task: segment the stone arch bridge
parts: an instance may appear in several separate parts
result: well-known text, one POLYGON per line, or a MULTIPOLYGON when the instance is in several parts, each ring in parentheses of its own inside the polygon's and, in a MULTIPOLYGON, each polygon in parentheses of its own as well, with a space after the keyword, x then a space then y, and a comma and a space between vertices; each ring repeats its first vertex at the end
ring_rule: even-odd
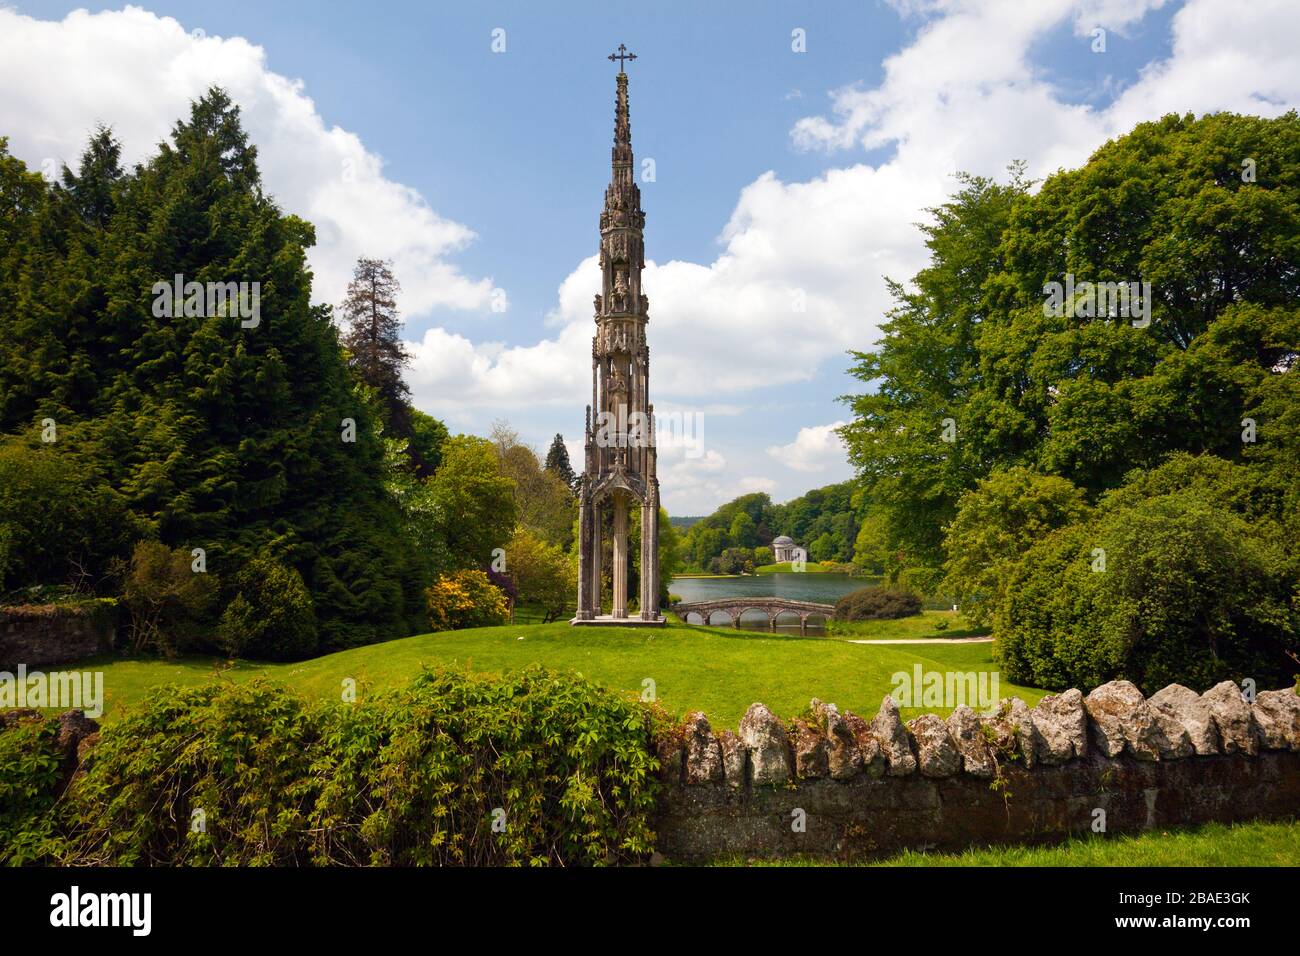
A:
POLYGON ((798 614, 801 634, 807 634, 808 619, 817 615, 828 621, 834 613, 834 605, 775 597, 750 597, 746 598, 730 598, 675 604, 669 608, 685 623, 690 623, 690 615, 695 614, 700 617, 700 623, 707 625, 712 614, 720 611, 726 613, 733 627, 740 628, 740 617, 747 611, 761 611, 768 617, 768 631, 774 631, 778 616, 785 611, 798 614))

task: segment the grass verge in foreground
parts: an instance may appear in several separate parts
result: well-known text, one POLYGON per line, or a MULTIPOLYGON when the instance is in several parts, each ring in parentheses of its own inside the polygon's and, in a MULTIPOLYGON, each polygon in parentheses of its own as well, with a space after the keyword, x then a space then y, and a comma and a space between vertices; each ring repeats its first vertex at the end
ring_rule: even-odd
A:
MULTIPOLYGON (((1252 822, 1229 825, 1214 823, 1192 828, 1169 828, 1133 836, 1075 838, 1057 845, 1040 847, 1012 846, 977 848, 958 853, 933 853, 909 851, 888 858, 855 864, 876 867, 994 867, 1017 866, 1059 867, 1108 867, 1131 866, 1162 867, 1195 866, 1300 866, 1300 822, 1252 822)), ((805 858, 781 860, 749 860, 737 858, 717 861, 714 866, 803 866, 846 865, 805 858)))

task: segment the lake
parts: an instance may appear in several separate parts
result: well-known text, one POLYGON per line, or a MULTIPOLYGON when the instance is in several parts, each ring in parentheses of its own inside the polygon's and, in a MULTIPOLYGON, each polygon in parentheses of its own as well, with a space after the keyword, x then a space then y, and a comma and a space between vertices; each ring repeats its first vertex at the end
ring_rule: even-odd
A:
MULTIPOLYGON (((669 585, 670 593, 680 596, 684 603, 746 596, 779 597, 797 600, 832 604, 849 592, 876 583, 876 579, 855 578, 844 574, 783 572, 770 574, 711 578, 674 578, 669 585)), ((745 627, 766 629, 766 617, 758 612, 750 612, 743 617, 745 627)), ((796 618, 792 623, 778 623, 777 631, 789 633, 799 633, 799 625, 796 618)), ((822 627, 810 623, 809 633, 824 633, 822 627)), ((723 615, 718 615, 714 623, 724 623, 723 615)))
POLYGON ((849 592, 876 583, 874 579, 854 578, 845 574, 784 572, 771 574, 708 578, 674 578, 669 585, 670 592, 679 596, 687 603, 741 596, 778 597, 823 603, 833 603, 849 592))

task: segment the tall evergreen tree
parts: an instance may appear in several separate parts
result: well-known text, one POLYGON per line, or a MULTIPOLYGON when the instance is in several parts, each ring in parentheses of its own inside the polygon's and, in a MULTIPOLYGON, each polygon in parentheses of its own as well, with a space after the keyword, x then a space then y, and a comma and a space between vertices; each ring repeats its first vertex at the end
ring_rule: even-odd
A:
MULTIPOLYGON (((311 595, 325 649, 407 633, 424 626, 422 567, 384 485, 383 449, 366 402, 357 399, 328 307, 313 306, 305 252, 315 241, 311 224, 281 212, 262 190, 255 149, 243 131, 238 107, 218 88, 199 99, 150 161, 119 176, 115 146, 106 130, 96 133, 77 173, 51 189, 0 150, 0 238, 12 241, 0 249, 0 432, 21 437, 37 454, 68 461, 97 515, 128 511, 115 538, 68 528, 67 540, 88 540, 100 551, 77 558, 97 582, 114 550, 138 537, 154 538, 171 548, 205 548, 208 568, 222 583, 226 602, 242 568, 261 554, 299 571, 311 595), (228 307, 160 310, 154 287, 178 275, 200 284, 242 282, 260 287, 259 321, 247 325, 228 307), (46 444, 35 438, 45 417, 56 421, 58 441, 46 444)), ((6 583, 34 582, 47 574, 38 567, 8 567, 6 583)), ((31 522, 25 510, 0 515, 0 537, 6 522, 31 522)))
POLYGON ((553 473, 569 487, 576 490, 578 479, 571 465, 569 456, 561 434, 556 434, 546 456, 544 467, 546 471, 553 473))
POLYGON ((109 127, 101 124, 97 128, 81 157, 78 171, 74 174, 65 164, 61 174, 61 185, 67 192, 75 208, 84 221, 100 228, 107 226, 114 207, 113 190, 123 173, 120 163, 121 146, 109 127))
POLYGON ((361 381, 376 391, 384 408, 390 430, 396 437, 411 438, 409 390, 401 374, 409 361, 409 355, 400 338, 402 324, 395 301, 401 287, 387 262, 375 259, 359 258, 342 309, 344 327, 343 342, 351 353, 350 365, 361 381))

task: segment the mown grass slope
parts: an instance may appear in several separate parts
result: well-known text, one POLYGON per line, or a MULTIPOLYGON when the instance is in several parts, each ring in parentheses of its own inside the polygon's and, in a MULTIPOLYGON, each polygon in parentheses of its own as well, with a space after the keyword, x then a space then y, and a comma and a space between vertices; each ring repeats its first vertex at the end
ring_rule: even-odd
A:
MULTIPOLYGON (((105 671, 106 720, 159 685, 173 683, 192 685, 214 678, 241 680, 258 673, 285 683, 312 699, 340 700, 346 678, 355 681, 361 694, 405 682, 424 665, 452 665, 483 673, 504 673, 534 662, 580 674, 612 690, 639 695, 651 685, 659 701, 674 714, 702 709, 716 726, 734 728, 750 703, 761 700, 782 717, 804 711, 813 696, 870 716, 893 687, 892 674, 913 672, 918 663, 926 671, 996 672, 990 644, 869 646, 820 637, 804 637, 675 624, 661 629, 575 628, 561 622, 542 625, 517 625, 428 634, 361 647, 293 664, 218 661, 210 658, 173 661, 104 659, 78 666, 105 671)), ((999 682, 999 696, 1020 696, 1032 705, 1046 692, 999 682)), ((904 708, 907 717, 922 712, 922 708, 904 708)), ((927 708, 946 715, 948 708, 927 708)))

